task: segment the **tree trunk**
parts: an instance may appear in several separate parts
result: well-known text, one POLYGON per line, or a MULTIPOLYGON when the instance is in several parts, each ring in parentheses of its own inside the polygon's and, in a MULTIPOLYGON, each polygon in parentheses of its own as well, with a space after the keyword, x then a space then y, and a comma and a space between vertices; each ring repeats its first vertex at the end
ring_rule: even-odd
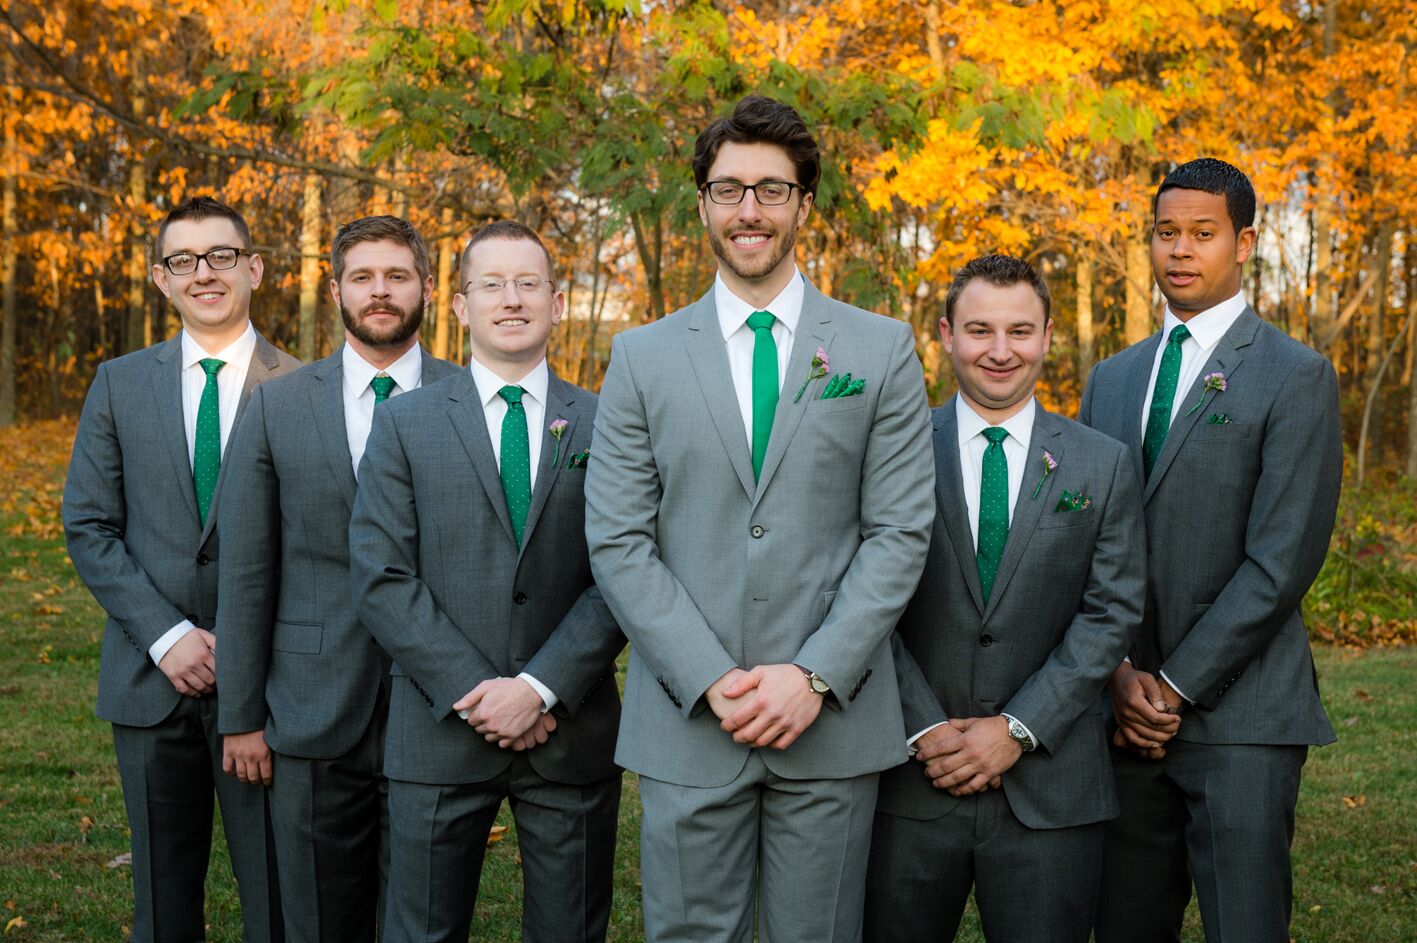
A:
MULTIPOLYGON (((0 295, 4 298, 0 305, 0 370, 0 427, 12 426, 17 421, 16 348, 17 311, 16 286, 18 256, 17 245, 18 231, 16 205, 17 201, 17 138, 13 119, 4 119, 3 188, 3 206, 0 210, 3 226, 0 237, 0 295)), ((15 103, 14 91, 7 86, 5 92, 8 102, 15 103)), ((7 56, 6 62, 7 80, 10 64, 7 56)))
POLYGON ((441 227, 444 235, 439 241, 439 251, 434 312, 433 356, 445 360, 449 358, 449 325, 454 316, 452 308, 452 276, 457 248, 455 239, 452 234, 453 212, 452 207, 444 207, 440 216, 441 227))
POLYGON ((323 179, 318 173, 312 172, 305 177, 300 245, 300 276, 298 336, 298 357, 306 363, 314 362, 318 349, 318 315, 321 274, 320 244, 323 219, 323 179))
POLYGON ((1143 238, 1127 243, 1126 255, 1125 320, 1124 337, 1128 346, 1142 341, 1154 331, 1151 297, 1152 278, 1149 245, 1143 238))
POLYGON ((1094 323, 1093 318, 1093 280, 1094 266, 1091 248, 1078 249, 1076 256, 1077 332, 1077 375, 1080 389, 1089 374, 1095 359, 1094 323))
MULTIPOLYGON (((1337 316, 1337 305, 1332 278, 1333 268, 1333 197, 1327 158, 1321 158, 1320 165, 1312 180, 1312 192, 1315 202, 1313 214, 1314 266, 1314 289, 1310 319, 1310 342, 1321 353, 1327 354, 1329 346, 1337 340, 1334 327, 1337 316)), ((1327 0, 1324 9, 1322 48, 1325 61, 1331 60, 1335 53, 1337 25, 1337 0, 1327 0)), ((1325 96, 1330 118, 1337 109, 1337 86, 1325 96)))
MULTIPOLYGON (((1376 279, 1366 341, 1365 377, 1370 378, 1375 375, 1382 360, 1386 342, 1385 329, 1390 283, 1392 246, 1394 231, 1393 224, 1389 221, 1380 226, 1376 243, 1376 279)), ((1382 396, 1375 398, 1372 420, 1374 427, 1381 430, 1383 419, 1382 396)))
POLYGON ((145 162, 141 154, 135 154, 129 170, 129 190, 131 222, 128 268, 127 317, 125 351, 140 350, 151 343, 152 335, 147 306, 147 254, 145 248, 147 234, 138 215, 138 209, 147 202, 145 162))

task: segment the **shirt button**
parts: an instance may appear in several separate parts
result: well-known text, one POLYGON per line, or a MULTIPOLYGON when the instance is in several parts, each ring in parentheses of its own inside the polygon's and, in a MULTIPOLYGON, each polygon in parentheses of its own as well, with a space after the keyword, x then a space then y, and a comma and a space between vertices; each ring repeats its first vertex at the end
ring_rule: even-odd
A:
POLYGON ((979 644, 983 647, 987 647, 993 644, 994 641, 991 635, 985 634, 980 637, 979 644))
POLYGON ((754 524, 750 529, 750 533, 753 538, 761 538, 765 532, 765 529, 760 525, 754 524))
POLYGON ((517 605, 522 605, 528 600, 525 592, 517 591, 513 597, 514 601, 517 605))

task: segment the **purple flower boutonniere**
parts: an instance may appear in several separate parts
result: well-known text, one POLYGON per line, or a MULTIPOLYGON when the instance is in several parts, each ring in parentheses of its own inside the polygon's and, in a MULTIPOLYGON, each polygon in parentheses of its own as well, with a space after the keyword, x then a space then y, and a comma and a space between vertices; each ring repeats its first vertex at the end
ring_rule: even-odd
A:
POLYGON ((797 392, 793 402, 798 402, 805 391, 806 387, 813 381, 826 375, 830 368, 828 353, 820 346, 816 351, 811 362, 808 376, 797 392))
POLYGON ((1031 499, 1037 499, 1046 480, 1058 466, 1058 462, 1049 451, 1043 450, 1042 454, 1043 472, 1032 493, 1031 499))
POLYGON ((1221 372, 1213 372, 1205 376, 1200 397, 1196 403, 1185 415, 1189 416, 1197 411, 1201 406, 1207 393, 1213 391, 1217 393, 1223 393, 1227 391, 1228 385, 1225 375, 1221 372))
POLYGON ((554 468, 559 460, 559 450, 562 438, 568 425, 568 421, 564 419, 557 419, 548 426, 548 431, 556 440, 555 451, 552 464, 554 468))

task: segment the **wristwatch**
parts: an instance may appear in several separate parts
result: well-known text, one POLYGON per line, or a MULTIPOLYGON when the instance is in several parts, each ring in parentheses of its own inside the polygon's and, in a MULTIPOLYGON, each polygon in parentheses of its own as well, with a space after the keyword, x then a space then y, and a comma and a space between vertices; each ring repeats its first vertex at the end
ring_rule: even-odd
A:
POLYGON ((820 695, 825 695, 830 692, 830 685, 814 671, 810 671, 802 669, 812 691, 820 695))
POLYGON ((1008 733, 1011 738, 1018 742, 1024 752, 1031 752, 1036 748, 1036 744, 1032 737, 1023 724, 1015 718, 1006 717, 1008 724, 1008 733))

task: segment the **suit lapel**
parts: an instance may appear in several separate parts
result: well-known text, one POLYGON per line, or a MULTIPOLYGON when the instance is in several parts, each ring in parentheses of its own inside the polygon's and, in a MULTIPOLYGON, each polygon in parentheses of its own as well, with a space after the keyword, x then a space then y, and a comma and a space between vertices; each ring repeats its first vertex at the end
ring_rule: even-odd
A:
POLYGON ((316 432, 320 439, 321 451, 327 462, 328 472, 338 484, 342 496, 351 511, 356 490, 356 486, 345 421, 343 391, 342 347, 329 357, 311 367, 311 373, 316 381, 309 387, 309 399, 316 432))
POLYGON ((1042 457, 1044 450, 1048 451, 1061 466, 1063 460, 1062 425, 1040 405, 1036 404, 1035 419, 1025 460, 1024 474, 1015 501, 1012 519, 992 591, 982 619, 986 622, 997 608, 1030 542, 1045 507, 1054 507, 1053 493, 1057 480, 1056 472, 1043 478, 1044 463, 1042 457), (1039 488, 1037 497, 1033 497, 1035 488, 1039 488))
POLYGON ((1222 373, 1230 381, 1243 361, 1243 348, 1251 343, 1260 323, 1258 318, 1248 306, 1218 344, 1214 352, 1196 378, 1180 406, 1181 415, 1174 417, 1143 494, 1143 504, 1148 502, 1191 432, 1201 419, 1217 392, 1205 389, 1205 376, 1217 372, 1222 373))
POLYGON ((482 401, 470 371, 464 369, 457 378, 450 381, 448 417, 459 438, 486 493, 493 511, 502 525, 507 538, 515 547, 515 536, 511 526, 499 471, 491 443, 482 401))
POLYGON ((1127 446, 1140 480, 1144 480, 1143 437, 1143 418, 1135 407, 1145 402, 1151 379, 1151 370, 1161 337, 1159 333, 1139 343, 1137 354, 1133 358, 1121 380, 1123 394, 1105 408, 1121 409, 1124 413, 1121 421, 1112 427, 1120 431, 1119 440, 1127 446))
POLYGON ((799 400, 794 401, 801 380, 808 376, 811 360, 820 346, 830 354, 833 335, 830 310, 823 295, 804 279, 804 294, 802 310, 793 341, 792 351, 775 415, 771 434, 754 497, 754 506, 761 499, 791 442, 816 389, 810 387, 799 400))
POLYGON ((968 517, 968 508, 964 493, 958 441, 957 412, 957 400, 952 397, 935 415, 935 432, 932 437, 937 471, 936 481, 937 505, 944 519, 960 570, 977 610, 982 613, 984 609, 976 559, 976 552, 968 517))
POLYGON ((201 526, 196 502, 191 461, 189 457, 183 401, 181 350, 181 335, 161 345, 156 352, 153 368, 156 375, 152 386, 156 393, 158 420, 164 431, 179 491, 194 523, 201 526))
POLYGON ((575 389, 561 380, 552 372, 549 377, 547 402, 543 419, 543 429, 537 476, 523 533, 522 552, 529 545, 534 528, 544 508, 550 492, 569 454, 568 446, 574 434, 579 413, 574 407, 575 389), (559 442, 549 431, 550 425, 558 419, 566 421, 567 425, 559 442))
POLYGON ((752 497, 757 489, 752 470, 751 449, 733 385, 731 372, 717 317, 712 289, 690 308, 685 344, 688 358, 721 442, 737 474, 747 496, 752 497))

